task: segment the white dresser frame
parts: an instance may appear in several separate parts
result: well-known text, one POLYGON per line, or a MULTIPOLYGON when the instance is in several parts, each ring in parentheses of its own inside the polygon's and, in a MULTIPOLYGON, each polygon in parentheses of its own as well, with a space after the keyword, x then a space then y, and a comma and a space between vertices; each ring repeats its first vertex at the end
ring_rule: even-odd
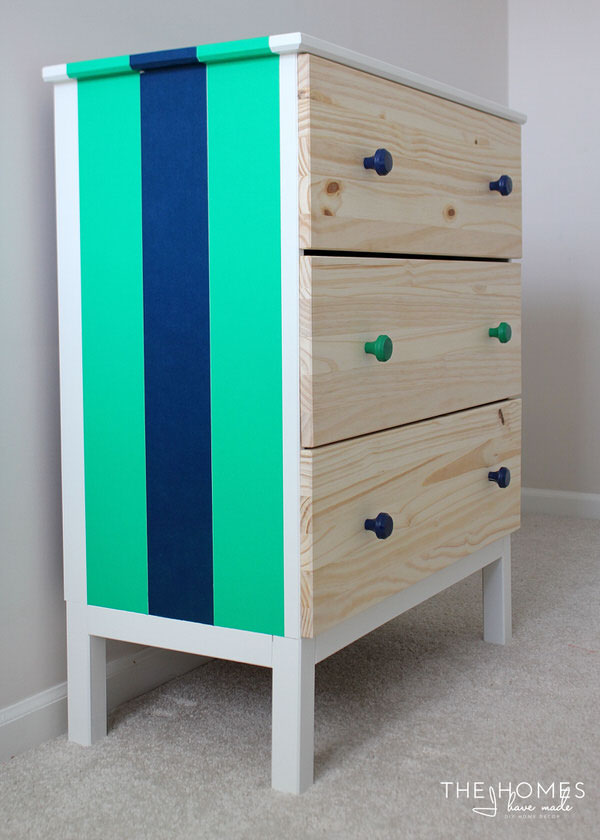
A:
POLYGON ((272 668, 272 785, 276 790, 299 794, 312 784, 314 757, 314 677, 316 664, 371 631, 481 569, 483 590, 484 641, 505 645, 511 638, 511 600, 510 539, 508 535, 460 560, 312 639, 274 636, 68 602, 67 608, 68 660, 68 716, 69 740, 88 746, 107 735, 105 638, 114 639, 272 668))

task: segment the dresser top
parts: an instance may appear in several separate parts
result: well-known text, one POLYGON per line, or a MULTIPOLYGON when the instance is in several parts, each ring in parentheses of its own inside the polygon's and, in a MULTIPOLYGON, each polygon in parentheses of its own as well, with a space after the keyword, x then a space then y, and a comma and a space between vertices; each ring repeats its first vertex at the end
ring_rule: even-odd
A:
POLYGON ((503 105, 393 65, 306 34, 296 32, 182 48, 129 55, 49 66, 43 69, 44 81, 59 83, 75 79, 82 79, 136 72, 163 67, 199 63, 205 64, 247 58, 256 58, 276 54, 310 53, 368 73, 373 74, 469 107, 521 124, 525 123, 526 116, 503 105))

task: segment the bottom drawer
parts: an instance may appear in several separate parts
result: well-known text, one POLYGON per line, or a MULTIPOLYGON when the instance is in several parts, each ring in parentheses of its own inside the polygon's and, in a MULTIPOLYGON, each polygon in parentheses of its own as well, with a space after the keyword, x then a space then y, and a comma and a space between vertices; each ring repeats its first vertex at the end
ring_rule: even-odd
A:
MULTIPOLYGON (((302 599, 302 635, 311 637, 520 527, 520 503, 521 400, 509 400, 301 452, 302 534, 301 557, 302 599), (393 520, 392 534, 382 539, 364 527, 367 519, 374 520, 382 512, 393 520), (488 473, 502 467, 510 469, 510 484, 504 488, 488 479, 488 473)), ((383 533, 390 520, 382 516, 379 521, 383 533)))

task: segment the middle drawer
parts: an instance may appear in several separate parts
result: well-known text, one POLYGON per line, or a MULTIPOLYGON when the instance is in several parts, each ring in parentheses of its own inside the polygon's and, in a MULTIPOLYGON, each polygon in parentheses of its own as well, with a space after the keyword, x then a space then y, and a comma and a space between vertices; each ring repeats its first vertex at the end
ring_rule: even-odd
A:
POLYGON ((520 264, 454 260, 416 260, 302 256, 300 268, 300 330, 302 446, 312 447, 519 395, 521 390, 520 339, 520 264))

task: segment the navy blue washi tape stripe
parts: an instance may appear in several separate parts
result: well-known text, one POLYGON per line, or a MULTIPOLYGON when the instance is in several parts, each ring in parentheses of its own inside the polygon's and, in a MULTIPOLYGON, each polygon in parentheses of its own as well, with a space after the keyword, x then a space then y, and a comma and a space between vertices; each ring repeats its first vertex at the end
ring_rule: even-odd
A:
POLYGON ((146 454, 149 613, 156 615, 213 624, 212 517, 208 225, 206 67, 202 64, 154 70, 141 75, 142 206, 146 454))
POLYGON ((160 68, 177 65, 196 64, 198 63, 196 47, 189 47, 176 49, 142 53, 130 55, 130 67, 135 70, 146 70, 160 68))

